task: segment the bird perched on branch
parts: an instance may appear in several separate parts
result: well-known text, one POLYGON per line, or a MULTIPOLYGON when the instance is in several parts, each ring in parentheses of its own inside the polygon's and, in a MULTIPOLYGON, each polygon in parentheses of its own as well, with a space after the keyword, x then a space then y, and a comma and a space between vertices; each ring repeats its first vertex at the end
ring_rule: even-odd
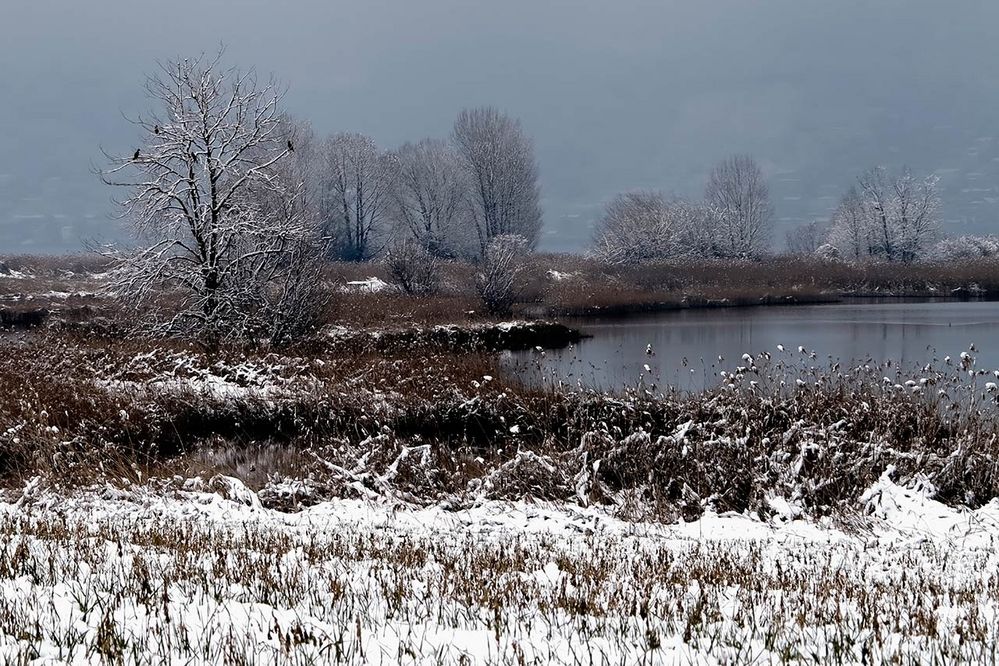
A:
POLYGON ((160 132, 160 127, 158 124, 154 126, 154 134, 158 135, 160 132))
POLYGON ((135 161, 139 159, 140 155, 140 149, 136 149, 133 155, 133 161, 135 161))
POLYGON ((294 152, 294 147, 292 142, 289 138, 289 140, 287 140, 287 148, 289 152, 294 152))

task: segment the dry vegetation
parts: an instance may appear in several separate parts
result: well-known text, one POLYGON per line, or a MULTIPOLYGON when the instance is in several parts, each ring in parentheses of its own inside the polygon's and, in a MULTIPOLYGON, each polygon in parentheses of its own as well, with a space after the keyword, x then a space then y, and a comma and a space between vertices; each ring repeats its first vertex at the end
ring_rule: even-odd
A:
POLYGON ((0 474, 12 485, 39 474, 61 484, 132 483, 151 477, 235 475, 276 506, 288 508, 336 497, 392 497, 422 504, 532 498, 601 504, 642 519, 671 521, 696 517, 706 510, 769 513, 772 496, 787 498, 815 517, 854 507, 858 497, 890 466, 902 482, 924 479, 944 503, 977 507, 999 495, 994 377, 946 365, 911 377, 891 366, 815 369, 809 356, 788 352, 772 359, 763 353, 725 377, 722 386, 697 395, 655 394, 641 388, 617 396, 563 388, 531 389, 503 378, 496 356, 429 344, 412 351, 340 353, 335 346, 305 355, 231 352, 207 354, 193 347, 93 340, 52 333, 5 346, 0 371, 0 474), (271 490, 289 480, 299 484, 291 496, 271 490))
MULTIPOLYGON (((187 490, 159 494, 105 491, 52 504, 47 496, 26 494, 15 512, 0 514, 0 655, 9 663, 46 661, 126 663, 503 663, 906 663, 995 662, 999 592, 996 551, 970 528, 960 549, 941 541, 905 540, 879 543, 877 536, 850 537, 836 530, 733 539, 644 525, 629 527, 590 510, 566 514, 539 507, 487 505, 466 513, 453 514, 344 502, 331 510, 283 516, 187 490)), ((716 519, 731 537, 741 523, 716 519)))
MULTIPOLYGON (((475 300, 473 267, 450 264, 436 296, 416 297, 349 283, 387 277, 380 265, 336 264, 326 276, 337 297, 325 331, 284 350, 229 346, 209 351, 195 344, 121 336, 102 297, 87 296, 89 326, 52 326, 6 335, 0 350, 0 661, 247 663, 635 663, 718 662, 925 663, 996 660, 999 583, 995 546, 999 489, 999 380, 968 356, 910 373, 889 364, 817 367, 812 355, 797 350, 744 358, 712 389, 693 395, 638 386, 614 395, 556 384, 531 388, 506 375, 495 350, 555 335, 496 325, 475 300), (945 538, 885 540, 871 532, 901 516, 895 492, 925 501, 907 514, 922 524, 943 512, 955 517, 945 538), (718 522, 732 539, 700 538, 699 530, 718 522), (747 525, 764 536, 739 535, 747 525)), ((845 292, 994 289, 988 263, 950 270, 921 265, 894 273, 893 283, 879 267, 833 267, 822 274, 809 262, 611 268, 580 259, 541 256, 528 269, 517 313, 624 312, 634 309, 826 298, 845 292)), ((10 259, 4 290, 41 297, 61 289, 100 292, 100 265, 69 267, 10 259)), ((48 308, 72 299, 49 294, 48 308)))
MULTIPOLYGON (((967 378, 967 368, 929 367, 912 378, 889 366, 814 369, 808 356, 760 354, 726 377, 722 386, 697 395, 655 394, 642 387, 621 396, 559 388, 529 388, 505 378, 495 349, 574 342, 571 330, 539 323, 513 329, 494 325, 474 310, 473 268, 449 264, 437 297, 412 297, 387 289, 368 291, 365 280, 386 277, 380 265, 334 264, 327 273, 328 285, 339 292, 328 331, 281 351, 235 346, 207 351, 191 344, 119 336, 113 327, 39 331, 9 336, 0 350, 0 476, 10 484, 41 474, 63 483, 132 482, 153 476, 230 474, 246 480, 255 491, 289 477, 303 482, 301 496, 276 500, 284 504, 371 493, 426 503, 472 497, 537 498, 642 507, 644 517, 669 521, 711 509, 768 512, 767 497, 777 493, 819 516, 849 505, 890 465, 904 480, 926 475, 945 503, 979 506, 999 494, 995 444, 998 432, 990 377, 967 378)), ((698 300, 740 302, 734 293, 811 296, 888 287, 883 266, 821 265, 787 259, 761 264, 689 265, 615 269, 580 258, 535 256, 522 289, 521 311, 567 311, 692 304, 698 300)), ((36 291, 78 280, 95 287, 103 265, 86 260, 11 258, 3 281, 36 291)), ((931 288, 941 292, 969 283, 991 292, 993 264, 980 263, 949 270, 927 265, 898 268, 897 292, 931 288)))
MULTIPOLYGON (((789 257, 777 257, 758 261, 692 262, 615 266, 572 255, 534 255, 521 275, 513 314, 518 317, 605 316, 680 308, 826 302, 852 296, 993 298, 999 295, 999 261, 988 259, 946 263, 873 263, 855 264, 789 257)), ((462 325, 498 320, 486 311, 475 290, 476 266, 464 263, 441 262, 437 289, 432 294, 408 295, 395 286, 387 265, 376 263, 332 263, 325 272, 325 285, 334 298, 322 321, 330 325, 376 330, 443 324, 462 325), (373 291, 366 283, 373 278, 378 280, 373 291)), ((104 297, 106 261, 88 256, 40 257, 8 257, 6 273, 0 271, 0 324, 22 328, 47 322, 81 322, 114 318, 117 309, 104 297)))

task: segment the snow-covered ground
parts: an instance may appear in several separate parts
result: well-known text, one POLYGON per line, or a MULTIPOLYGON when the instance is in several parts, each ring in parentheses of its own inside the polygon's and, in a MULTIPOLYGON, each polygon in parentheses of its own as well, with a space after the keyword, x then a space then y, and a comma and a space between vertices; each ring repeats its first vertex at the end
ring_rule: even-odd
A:
POLYGON ((233 479, 124 490, 108 487, 70 492, 31 486, 0 501, 0 659, 5 663, 91 663, 101 658, 132 663, 760 663, 802 660, 816 663, 994 661, 999 657, 999 555, 999 500, 975 511, 951 509, 932 500, 925 483, 901 488, 886 475, 865 494, 853 525, 797 521, 795 507, 773 497, 776 516, 766 523, 752 516, 705 514, 699 521, 672 526, 622 522, 600 508, 518 502, 423 508, 376 501, 337 500, 290 514, 263 509, 253 493, 233 479))

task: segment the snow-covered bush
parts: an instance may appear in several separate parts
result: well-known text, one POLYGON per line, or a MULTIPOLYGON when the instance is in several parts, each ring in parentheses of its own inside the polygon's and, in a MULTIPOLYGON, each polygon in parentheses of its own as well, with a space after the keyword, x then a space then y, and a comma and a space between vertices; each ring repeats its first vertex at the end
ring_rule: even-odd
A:
POLYGON ((440 284, 439 260, 426 247, 419 242, 411 238, 405 238, 392 245, 388 251, 384 261, 390 275, 395 280, 405 293, 412 295, 430 295, 436 293, 440 284))
POLYGON ((519 278, 525 267, 525 262, 530 250, 528 239, 518 235, 503 235, 496 237, 487 245, 480 272, 476 275, 476 289, 489 314, 508 315, 520 291, 519 278))
POLYGON ((604 214, 598 222, 593 244, 593 254, 603 262, 622 265, 690 258, 706 258, 721 255, 717 234, 723 216, 706 205, 693 203, 680 199, 667 199, 661 192, 635 191, 616 196, 607 206, 604 214))
POLYGON ((840 250, 836 246, 829 243, 824 243, 815 250, 815 255, 821 259, 828 261, 840 260, 841 256, 840 250))
POLYGON ((984 236, 965 235, 960 237, 943 239, 931 248, 927 254, 926 259, 930 261, 943 262, 994 257, 999 255, 999 236, 990 235, 984 236))

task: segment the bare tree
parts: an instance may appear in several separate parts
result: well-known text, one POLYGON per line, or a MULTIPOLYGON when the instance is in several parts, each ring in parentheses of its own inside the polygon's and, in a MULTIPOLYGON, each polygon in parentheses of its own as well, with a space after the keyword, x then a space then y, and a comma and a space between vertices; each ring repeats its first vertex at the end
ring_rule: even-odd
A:
POLYGON ((481 272, 476 275, 476 288, 489 314, 505 315, 509 313, 520 292, 519 280, 530 250, 528 241, 519 235, 500 235, 491 239, 484 254, 481 272))
POLYGON ((749 257, 759 255, 768 248, 774 213, 770 199, 768 186, 759 165, 749 155, 737 155, 720 162, 711 172, 705 192, 705 201, 720 213, 719 246, 725 257, 749 257))
POLYGON ((801 225, 787 232, 785 238, 787 252, 792 255, 803 256, 814 256, 818 249, 823 243, 827 233, 823 225, 817 221, 812 221, 801 225))
POLYGON ((603 216, 598 222, 594 240, 594 254, 603 261, 618 264, 630 264, 648 261, 663 261, 690 257, 709 258, 716 255, 715 230, 719 216, 705 205, 690 203, 681 199, 667 199, 661 192, 637 191, 616 196, 608 205, 603 216))
POLYGON ((253 73, 221 66, 221 51, 217 56, 166 62, 146 83, 147 94, 161 109, 134 122, 142 130, 141 146, 128 156, 108 157, 112 165, 101 174, 106 183, 129 190, 119 202, 123 216, 147 245, 131 251, 113 247, 110 252, 117 260, 113 290, 149 317, 142 320, 156 332, 190 334, 214 342, 229 338, 269 336, 273 342, 285 341, 309 325, 320 299, 311 291, 318 283, 309 260, 315 255, 316 236, 297 203, 302 191, 295 179, 280 178, 280 170, 293 149, 283 134, 279 105, 281 93, 273 80, 260 85, 253 73), (159 307, 167 294, 171 307, 159 307))
POLYGON ((453 140, 463 158, 472 185, 471 210, 475 223, 481 252, 484 257, 489 241, 498 236, 516 234, 524 238, 531 249, 535 246, 539 236, 542 220, 538 171, 531 140, 523 131, 520 122, 491 107, 462 110, 456 119, 453 130, 453 140))
POLYGON ((826 239, 826 243, 836 248, 840 257, 846 260, 857 262, 872 256, 874 249, 873 226, 868 216, 864 201, 856 187, 851 187, 843 197, 832 217, 826 239))
POLYGON ((327 233, 337 239, 337 248, 340 258, 350 261, 367 261, 380 252, 387 237, 386 223, 389 210, 394 172, 394 159, 380 152, 371 138, 355 133, 339 133, 328 139, 324 147, 324 170, 320 183, 322 201, 321 206, 326 219, 327 233))
POLYGON ((397 214, 403 230, 435 256, 450 258, 460 254, 467 241, 461 222, 467 211, 468 180, 458 155, 448 142, 432 139, 425 139, 417 143, 406 143, 396 152, 397 172, 394 191, 397 214))
POLYGON ((887 260, 909 262, 917 259, 937 236, 939 199, 936 191, 937 179, 932 176, 918 180, 906 166, 900 175, 893 177, 882 167, 876 167, 859 178, 859 182, 869 223, 874 229, 874 253, 887 260))
POLYGON ((866 172, 858 180, 858 187, 851 189, 844 198, 832 219, 828 243, 838 248, 842 257, 852 260, 878 259, 894 262, 911 262, 925 255, 939 234, 937 179, 933 176, 917 179, 907 167, 898 175, 891 175, 882 166, 866 172))
POLYGON ((598 222, 594 246, 595 254, 605 262, 618 264, 629 264, 667 259, 678 255, 682 221, 674 209, 661 192, 647 191, 636 191, 618 195, 607 205, 604 215, 598 222))

